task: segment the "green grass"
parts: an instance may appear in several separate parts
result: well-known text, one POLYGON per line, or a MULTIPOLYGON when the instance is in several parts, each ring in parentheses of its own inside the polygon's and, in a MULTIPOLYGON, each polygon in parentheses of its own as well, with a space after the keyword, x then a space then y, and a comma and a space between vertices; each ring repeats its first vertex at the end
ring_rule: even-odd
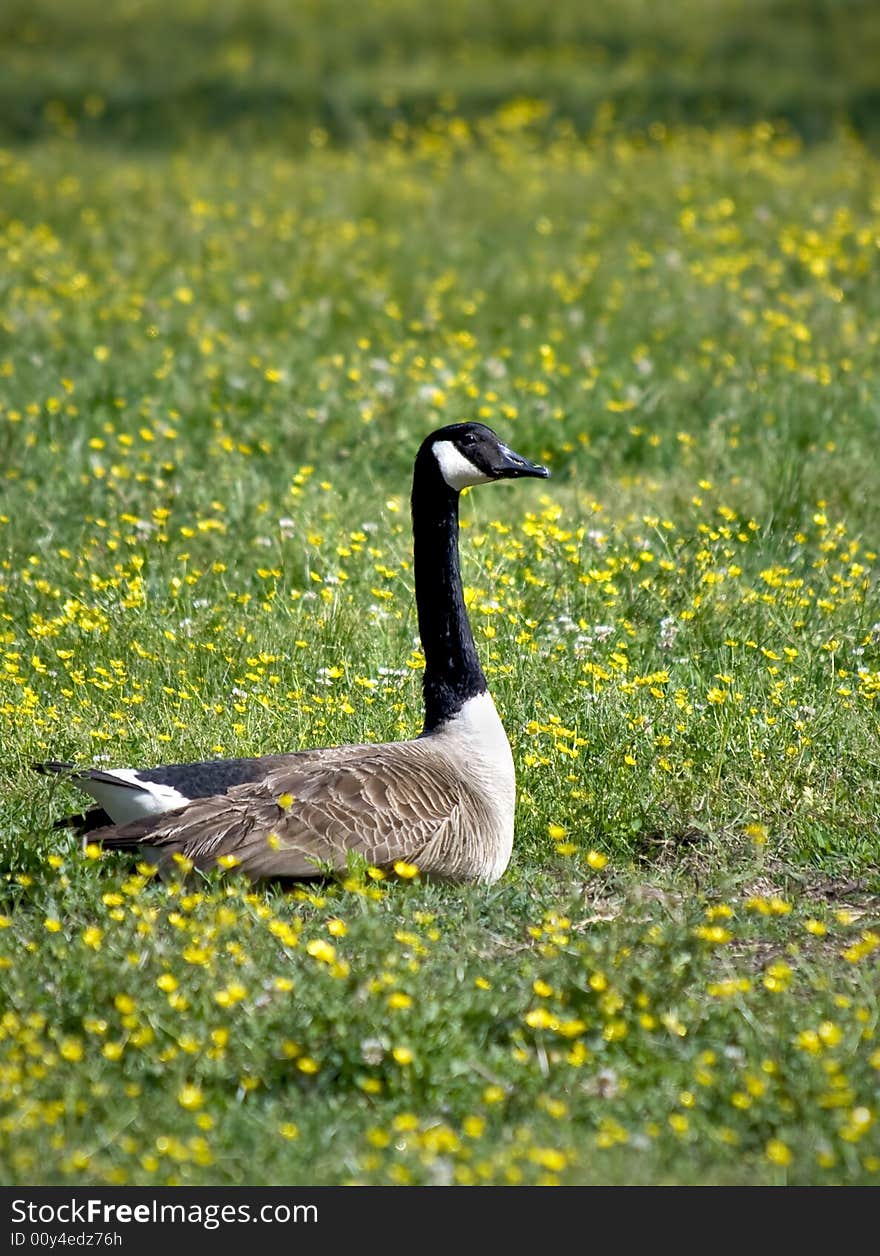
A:
MULTIPOLYGON (((212 72, 238 93, 240 75, 293 90, 280 50, 289 6, 213 6, 210 30, 181 21, 169 41, 160 4, 145 7, 130 40, 60 40, 59 10, 39 4, 9 19, 21 111, 1 155, 0 377, 0 1176, 5 1183, 877 1182, 878 958, 880 951, 876 704, 880 686, 876 424, 880 165, 846 130, 809 147, 790 126, 723 109, 712 126, 680 126, 660 108, 649 130, 567 106, 543 60, 520 100, 513 19, 473 36, 475 62, 497 72, 498 96, 479 97, 484 78, 455 61, 471 92, 440 101, 439 68, 383 121, 364 109, 354 129, 330 127, 301 100, 274 136, 254 103, 208 119, 203 88, 113 115, 113 101, 148 87, 152 66, 184 67, 189 39, 256 50, 212 72), (233 877, 160 885, 123 858, 92 859, 50 824, 81 797, 30 772, 46 756, 132 765, 414 735, 421 723, 407 497, 414 449, 432 427, 473 417, 490 423, 520 451, 553 467, 551 482, 481 488, 463 499, 463 565, 478 646, 513 745, 520 787, 514 860, 497 887, 460 889, 352 878, 310 894, 248 889, 233 877)), ((815 20, 845 6, 813 6, 783 45, 804 98, 839 81, 814 64, 815 20)), ((428 57, 437 16, 414 4, 394 13, 401 75, 428 57)), ((364 25, 336 30, 343 96, 374 72, 364 25)), ((667 31, 698 82, 712 79, 698 24, 667 31)), ((767 6, 765 32, 742 52, 751 67, 773 53, 782 7, 767 6)), ((594 10, 577 34, 559 17, 552 56, 596 39, 594 10)), ((657 37, 646 6, 628 6, 627 39, 657 37)), ((628 63, 611 37, 622 30, 605 14, 609 75, 628 63)), ((870 27, 869 6, 851 5, 847 17, 870 27)))

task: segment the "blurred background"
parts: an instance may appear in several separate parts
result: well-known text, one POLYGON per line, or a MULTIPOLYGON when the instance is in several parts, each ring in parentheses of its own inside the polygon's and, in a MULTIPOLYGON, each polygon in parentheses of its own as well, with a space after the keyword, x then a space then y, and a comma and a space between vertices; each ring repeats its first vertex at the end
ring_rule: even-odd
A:
POLYGON ((679 0, 661 5, 649 0, 558 0, 546 7, 527 0, 378 0, 362 5, 339 0, 80 0, 6 0, 0 13, 0 136, 10 141, 76 128, 93 137, 159 145, 208 129, 233 127, 245 134, 281 134, 292 142, 318 126, 338 143, 426 119, 444 98, 471 119, 518 95, 538 96, 550 105, 548 120, 563 117, 588 127, 600 103, 634 125, 655 122, 747 123, 768 117, 785 120, 809 139, 821 138, 844 119, 862 133, 876 133, 880 116, 880 7, 872 0, 679 0))

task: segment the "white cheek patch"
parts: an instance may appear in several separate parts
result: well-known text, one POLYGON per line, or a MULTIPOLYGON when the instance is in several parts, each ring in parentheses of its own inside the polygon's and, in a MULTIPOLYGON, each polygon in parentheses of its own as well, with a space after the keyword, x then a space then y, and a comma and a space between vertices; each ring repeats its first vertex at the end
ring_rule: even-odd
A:
POLYGON ((454 490, 459 491, 466 487, 488 482, 492 479, 465 457, 451 441, 438 441, 432 447, 445 482, 454 490))

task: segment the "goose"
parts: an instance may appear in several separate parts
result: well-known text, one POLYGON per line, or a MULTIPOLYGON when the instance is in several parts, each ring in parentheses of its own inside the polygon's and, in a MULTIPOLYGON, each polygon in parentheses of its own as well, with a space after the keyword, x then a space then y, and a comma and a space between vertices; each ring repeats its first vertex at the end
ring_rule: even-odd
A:
POLYGON ((550 471, 512 451, 487 425, 468 422, 444 426, 424 438, 415 457, 411 500, 416 608, 425 666, 423 679, 424 727, 418 738, 387 743, 343 745, 242 759, 224 759, 143 769, 82 768, 56 761, 33 765, 43 773, 64 773, 98 805, 57 823, 73 825, 105 849, 136 851, 167 869, 176 855, 196 868, 235 867, 252 880, 308 880, 346 871, 352 855, 386 871, 403 864, 429 878, 465 883, 494 882, 504 873, 512 853, 516 776, 509 742, 487 686, 465 607, 459 564, 459 498, 464 488, 497 480, 548 476, 550 471))

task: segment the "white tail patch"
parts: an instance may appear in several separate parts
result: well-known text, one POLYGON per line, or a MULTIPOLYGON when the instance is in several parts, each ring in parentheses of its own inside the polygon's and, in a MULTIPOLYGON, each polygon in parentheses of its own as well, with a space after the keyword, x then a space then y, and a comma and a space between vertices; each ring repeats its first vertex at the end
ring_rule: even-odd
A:
POLYGON ((98 802, 117 825, 180 808, 192 800, 170 786, 141 779, 137 771, 130 769, 118 769, 109 774, 119 779, 118 785, 106 780, 95 780, 84 776, 76 779, 76 784, 98 802))
POLYGON ((441 473, 446 483, 457 492, 464 488, 490 481, 492 477, 483 472, 463 454, 452 441, 438 441, 433 446, 433 451, 439 465, 441 473))

